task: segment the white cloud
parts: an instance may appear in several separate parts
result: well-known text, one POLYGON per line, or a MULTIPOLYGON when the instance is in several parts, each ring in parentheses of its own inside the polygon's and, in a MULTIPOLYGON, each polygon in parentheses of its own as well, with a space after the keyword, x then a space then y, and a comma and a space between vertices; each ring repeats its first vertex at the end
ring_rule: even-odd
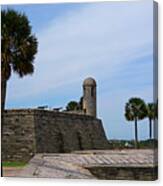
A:
MULTIPOLYGON (((79 84, 88 76, 92 76, 96 78, 98 82, 112 82, 113 78, 119 73, 125 73, 125 66, 132 65, 132 61, 152 54, 153 45, 152 44, 153 29, 152 20, 152 1, 139 1, 135 2, 114 2, 89 4, 80 9, 71 10, 62 16, 49 21, 46 27, 37 34, 39 44, 39 48, 35 63, 35 72, 32 77, 27 76, 21 80, 14 76, 9 82, 7 101, 11 103, 17 100, 22 100, 22 102, 29 102, 31 106, 30 99, 32 98, 44 96, 48 94, 52 95, 56 90, 60 89, 61 95, 64 96, 62 90, 71 85, 74 87, 79 88, 79 84)), ((115 105, 121 107, 119 110, 123 109, 124 100, 133 93, 128 86, 125 91, 120 89, 117 94, 113 95, 110 94, 108 89, 105 95, 100 92, 99 105, 100 115, 104 116, 104 121, 105 125, 115 119, 121 120, 123 123, 121 116, 116 117, 116 109, 115 105), (112 116, 109 121, 106 117, 106 109, 111 111, 110 115, 112 116), (122 100, 115 99, 115 95, 120 96, 121 94, 125 95, 122 100), (112 110, 110 104, 115 104, 112 110)), ((151 87, 144 87, 144 89, 140 91, 136 91, 135 94, 140 95, 147 95, 147 99, 152 97, 152 92, 148 93, 151 87)), ((142 81, 146 82, 146 78, 145 73, 143 77, 139 77, 138 81, 142 81)), ((105 89, 108 85, 108 83, 103 84, 98 87, 105 89)), ((148 64, 144 64, 143 68, 149 68, 148 64)), ((137 75, 139 75, 139 71, 137 67, 137 75)), ((142 69, 140 71, 141 75, 143 74, 142 69)), ((136 72, 133 71, 133 77, 136 72)), ((120 128, 125 131, 124 127, 120 128)), ((128 126, 128 130, 132 129, 128 126)), ((116 128, 113 129, 117 132, 116 128)), ((114 126, 110 123, 109 125, 114 126)), ((113 136, 115 135, 113 131, 113 136)))
POLYGON ((35 64, 35 72, 33 76, 29 77, 30 76, 18 81, 15 76, 9 85, 9 93, 19 90, 21 94, 11 94, 8 98, 10 100, 23 97, 31 96, 35 96, 48 90, 52 90, 60 86, 65 86, 71 82, 75 81, 78 82, 84 79, 86 76, 93 75, 98 78, 102 78, 106 76, 112 76, 112 73, 116 73, 116 70, 131 60, 142 55, 142 56, 152 52, 152 25, 151 21, 152 17, 152 5, 141 1, 142 2, 104 3, 89 4, 82 9, 68 12, 66 15, 49 22, 48 27, 46 27, 37 34, 39 43, 39 48, 35 64))

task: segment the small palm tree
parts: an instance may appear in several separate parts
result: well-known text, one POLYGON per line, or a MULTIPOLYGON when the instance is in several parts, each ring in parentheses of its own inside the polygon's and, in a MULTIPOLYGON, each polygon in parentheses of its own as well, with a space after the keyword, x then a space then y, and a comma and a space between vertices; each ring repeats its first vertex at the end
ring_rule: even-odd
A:
POLYGON ((67 104, 66 109, 68 111, 70 111, 79 110, 79 106, 78 102, 74 101, 71 101, 67 104))
POLYGON ((1 109, 3 112, 5 105, 6 89, 7 83, 12 73, 13 72, 17 73, 20 77, 22 77, 28 74, 32 74, 34 70, 34 68, 33 63, 35 55, 37 52, 37 40, 34 35, 31 34, 31 27, 27 18, 24 14, 18 13, 18 12, 14 10, 9 9, 7 10, 2 10, 1 13, 1 67, 1 109))
POLYGON ((144 101, 142 99, 138 98, 132 98, 126 103, 125 110, 125 118, 129 121, 134 121, 135 123, 135 148, 138 148, 138 129, 137 124, 138 120, 141 120, 145 118, 146 116, 146 105, 144 101))
POLYGON ((152 103, 148 103, 147 106, 147 116, 149 120, 149 137, 151 140, 152 136, 152 121, 155 119, 156 115, 156 104, 152 103))

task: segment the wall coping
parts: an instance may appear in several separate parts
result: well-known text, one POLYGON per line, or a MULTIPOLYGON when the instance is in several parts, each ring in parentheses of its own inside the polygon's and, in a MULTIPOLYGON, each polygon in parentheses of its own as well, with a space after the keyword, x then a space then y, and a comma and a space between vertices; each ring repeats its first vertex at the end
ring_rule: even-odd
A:
POLYGON ((55 116, 65 117, 63 116, 69 116, 77 118, 87 119, 94 120, 101 120, 98 118, 96 118, 92 116, 86 115, 81 114, 71 113, 60 112, 52 110, 46 110, 34 108, 30 108, 28 109, 8 109, 4 110, 4 114, 6 115, 8 114, 17 115, 19 112, 19 114, 28 115, 38 115, 47 114, 51 114, 55 116))

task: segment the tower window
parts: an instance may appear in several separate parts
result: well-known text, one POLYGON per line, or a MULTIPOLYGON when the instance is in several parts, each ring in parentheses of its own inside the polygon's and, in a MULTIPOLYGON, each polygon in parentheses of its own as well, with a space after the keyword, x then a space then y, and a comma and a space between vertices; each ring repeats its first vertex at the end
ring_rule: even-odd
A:
POLYGON ((85 97, 86 88, 84 86, 84 95, 85 97))
POLYGON ((92 98, 94 95, 93 90, 94 92, 94 88, 92 87, 91 87, 91 94, 92 98))

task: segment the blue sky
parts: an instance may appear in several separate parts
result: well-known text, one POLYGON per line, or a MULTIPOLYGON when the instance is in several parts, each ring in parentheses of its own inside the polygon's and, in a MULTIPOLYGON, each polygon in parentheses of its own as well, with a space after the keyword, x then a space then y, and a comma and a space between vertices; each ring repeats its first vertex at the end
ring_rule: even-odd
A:
MULTIPOLYGON (((134 127, 133 122, 126 121, 124 117, 124 107, 129 98, 134 97, 141 97, 147 102, 153 102, 153 33, 153 1, 149 0, 143 0, 145 1, 125 2, 82 3, 26 5, 14 5, 6 6, 24 12, 28 17, 32 27, 32 31, 38 39, 39 45, 35 61, 35 73, 31 76, 27 76, 21 79, 14 74, 8 83, 6 108, 24 108, 36 107, 39 105, 49 105, 49 107, 65 107, 70 100, 78 100, 82 94, 82 83, 85 78, 91 76, 95 78, 97 82, 97 103, 98 117, 102 119, 108 139, 134 139, 134 127)), ((139 122, 139 138, 144 139, 148 138, 148 119, 139 122)))

